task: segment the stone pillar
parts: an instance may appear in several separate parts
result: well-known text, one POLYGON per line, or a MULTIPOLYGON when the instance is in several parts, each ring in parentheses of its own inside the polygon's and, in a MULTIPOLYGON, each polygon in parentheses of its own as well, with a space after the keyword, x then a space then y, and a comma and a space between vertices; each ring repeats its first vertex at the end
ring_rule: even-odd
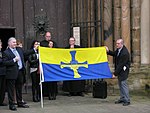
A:
POLYGON ((121 30, 121 35, 124 40, 124 42, 130 53, 130 0, 121 0, 121 6, 122 4, 121 11, 121 26, 122 32, 121 30))
POLYGON ((95 4, 94 0, 90 0, 91 2, 91 15, 90 13, 91 17, 91 28, 90 32, 91 40, 91 47, 94 47, 95 45, 95 26, 94 28, 95 24, 94 25, 95 17, 95 4))
MULTIPOLYGON (((96 26, 96 32, 95 30, 96 34, 95 38, 96 38, 95 42, 95 46, 102 46, 104 44, 103 41, 103 24, 101 22, 97 22, 96 24, 97 28, 96 26)), ((97 3, 95 3, 97 8, 96 9, 96 19, 94 20, 98 20, 101 21, 99 20, 103 21, 103 11, 102 13, 103 9, 103 0, 97 0, 97 3)))
POLYGON ((131 32, 132 38, 132 47, 131 49, 132 53, 131 51, 132 57, 132 61, 134 65, 134 67, 139 67, 140 65, 140 41, 141 43, 140 38, 140 28, 141 12, 141 0, 132 0, 131 3, 131 24, 132 28, 131 26, 132 34, 131 32))
MULTIPOLYGON (((91 21, 91 1, 89 0, 87 0, 88 4, 86 5, 88 5, 87 9, 88 7, 87 16, 88 26, 91 26, 90 25, 89 21, 91 21)), ((91 35, 91 31, 90 27, 88 27, 88 31, 87 29, 88 35, 87 34, 88 40, 88 47, 91 47, 91 41, 90 37, 91 35)))
MULTIPOLYGON (((107 47, 111 50, 113 50, 113 35, 112 34, 113 30, 112 15, 112 2, 114 1, 110 0, 104 0, 104 45, 109 46, 107 47)), ((111 62, 113 62, 113 57, 109 56, 108 55, 109 62, 113 63, 111 62)))
POLYGON ((115 41, 119 38, 121 37, 121 28, 120 30, 121 26, 121 3, 120 2, 122 1, 118 0, 113 0, 113 4, 114 10, 113 8, 113 13, 114 17, 113 15, 114 27, 114 46, 116 42, 115 41))
POLYGON ((142 0, 141 5, 141 64, 148 64, 146 65, 150 64, 150 1, 148 0, 142 0))

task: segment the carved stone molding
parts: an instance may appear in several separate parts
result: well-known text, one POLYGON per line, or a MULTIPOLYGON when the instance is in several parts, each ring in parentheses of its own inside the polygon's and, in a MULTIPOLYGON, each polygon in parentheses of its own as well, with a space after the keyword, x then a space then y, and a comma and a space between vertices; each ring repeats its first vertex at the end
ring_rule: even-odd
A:
POLYGON ((37 34, 38 32, 40 35, 44 35, 47 30, 48 32, 49 24, 49 20, 48 20, 46 15, 36 15, 34 18, 34 23, 33 21, 34 28, 37 34))

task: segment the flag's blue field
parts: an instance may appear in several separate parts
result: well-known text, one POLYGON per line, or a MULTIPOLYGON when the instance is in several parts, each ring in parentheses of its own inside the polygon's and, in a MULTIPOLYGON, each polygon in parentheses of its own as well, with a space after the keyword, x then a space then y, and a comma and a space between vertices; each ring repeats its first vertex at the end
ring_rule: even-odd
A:
POLYGON ((47 48, 43 47, 39 47, 40 65, 41 72, 42 76, 42 80, 43 82, 48 81, 55 81, 74 80, 84 80, 89 79, 108 78, 112 78, 112 73, 111 75, 110 69, 108 63, 107 57, 106 50, 104 47, 86 48, 68 49, 47 48))

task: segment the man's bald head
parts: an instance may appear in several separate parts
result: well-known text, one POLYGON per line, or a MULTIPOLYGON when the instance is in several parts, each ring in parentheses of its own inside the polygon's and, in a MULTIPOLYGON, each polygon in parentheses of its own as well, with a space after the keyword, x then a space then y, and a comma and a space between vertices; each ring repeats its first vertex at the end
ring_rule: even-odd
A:
POLYGON ((47 41, 51 40, 51 33, 50 32, 46 32, 45 37, 45 38, 47 41))

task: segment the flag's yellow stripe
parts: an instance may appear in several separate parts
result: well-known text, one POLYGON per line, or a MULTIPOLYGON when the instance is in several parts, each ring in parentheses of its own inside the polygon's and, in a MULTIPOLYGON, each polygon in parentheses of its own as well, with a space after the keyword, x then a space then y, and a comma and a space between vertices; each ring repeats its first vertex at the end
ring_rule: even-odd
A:
POLYGON ((89 48, 83 48, 69 49, 65 49, 51 48, 39 47, 40 57, 41 63, 56 64, 60 64, 60 62, 69 63, 70 63, 71 59, 72 59, 71 56, 70 51, 71 51, 75 50, 76 52, 75 59, 80 63, 87 61, 89 65, 90 64, 94 64, 98 63, 107 62, 107 58, 106 51, 105 47, 101 47, 89 48))

